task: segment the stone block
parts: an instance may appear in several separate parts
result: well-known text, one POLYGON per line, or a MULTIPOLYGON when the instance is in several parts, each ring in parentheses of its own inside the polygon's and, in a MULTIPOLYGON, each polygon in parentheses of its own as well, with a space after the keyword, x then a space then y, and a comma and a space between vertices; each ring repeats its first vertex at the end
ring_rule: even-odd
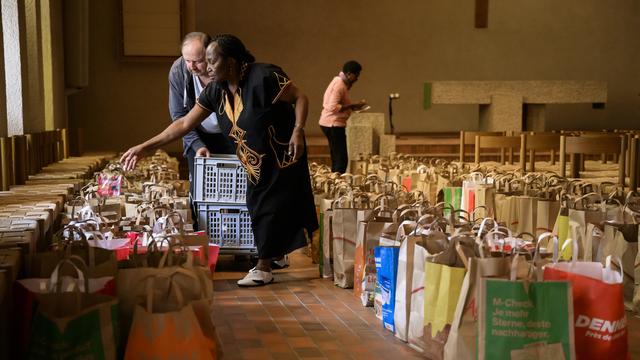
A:
POLYGON ((396 152, 396 135, 385 134, 380 136, 380 148, 379 155, 383 156, 387 156, 390 154, 388 153, 396 152))
POLYGON ((524 125, 526 125, 525 129, 522 129, 527 131, 542 132, 546 130, 546 105, 538 104, 525 104, 524 109, 524 125))
POLYGON ((433 81, 431 85, 431 104, 490 104, 492 95, 500 93, 522 94, 524 103, 541 104, 597 103, 607 103, 607 83, 599 81, 433 81))
POLYGON ((517 94, 504 93, 494 94, 491 98, 491 105, 481 105, 480 120, 480 131, 502 131, 509 130, 518 131, 522 130, 522 124, 523 120, 522 113, 522 96, 517 94))
POLYGON ((358 154, 372 154, 373 148, 373 128, 368 125, 352 125, 346 127, 346 133, 348 154, 350 158, 356 158, 358 154))
POLYGON ((369 126, 373 128, 373 136, 372 155, 379 154, 380 148, 380 137, 385 134, 385 115, 382 113, 376 113, 364 112, 362 113, 353 113, 350 117, 347 123, 347 128, 350 126, 369 126))
POLYGON ((506 130, 519 131, 523 130, 538 131, 546 131, 545 108, 546 104, 564 104, 589 103, 604 104, 607 100, 607 83, 598 81, 437 81, 425 84, 425 104, 479 104, 479 129, 483 131, 502 131, 506 130), (523 106, 527 107, 523 115, 523 106))

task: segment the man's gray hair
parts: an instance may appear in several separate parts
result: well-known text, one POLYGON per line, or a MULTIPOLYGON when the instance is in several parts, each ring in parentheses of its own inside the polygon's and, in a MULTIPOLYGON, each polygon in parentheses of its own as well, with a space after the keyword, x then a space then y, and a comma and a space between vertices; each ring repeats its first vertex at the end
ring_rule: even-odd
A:
POLYGON ((204 49, 207 49, 206 48, 212 40, 211 36, 205 33, 201 32, 191 32, 184 36, 182 43, 182 47, 183 47, 189 42, 196 40, 200 41, 202 44, 204 49))

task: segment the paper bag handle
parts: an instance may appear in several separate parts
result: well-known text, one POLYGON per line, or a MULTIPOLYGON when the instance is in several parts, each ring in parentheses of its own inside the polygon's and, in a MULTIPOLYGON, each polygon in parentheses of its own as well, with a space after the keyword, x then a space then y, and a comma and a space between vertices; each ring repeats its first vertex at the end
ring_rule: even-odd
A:
POLYGON ((606 258, 605 263, 605 269, 615 271, 612 266, 614 264, 614 260, 617 264, 618 271, 620 275, 620 279, 619 283, 623 283, 624 281, 624 270, 623 268, 621 259, 618 257, 613 257, 612 255, 608 255, 606 258))
POLYGON ((155 283, 155 279, 163 277, 169 279, 169 293, 166 295, 170 295, 171 290, 173 290, 177 300, 179 308, 183 308, 185 304, 184 297, 180 288, 179 284, 176 283, 174 279, 175 273, 170 275, 153 275, 146 278, 146 284, 145 288, 146 292, 146 309, 148 313, 153 313, 154 288, 155 283))
POLYGON ((548 238, 551 238, 553 242, 552 243, 553 256, 552 259, 553 263, 557 263, 558 255, 558 237, 552 232, 544 232, 539 236, 536 245, 533 261, 535 265, 541 257, 540 252, 540 248, 542 241, 548 238))
POLYGON ((58 263, 55 267, 50 276, 50 283, 49 292, 51 293, 55 292, 60 294, 63 290, 62 287, 62 283, 59 276, 59 271, 62 265, 66 264, 70 264, 76 272, 78 279, 78 285, 77 290, 81 292, 89 293, 89 281, 82 270, 71 260, 75 260, 79 262, 82 269, 86 269, 86 264, 82 258, 78 256, 72 255, 73 256, 66 257, 60 261, 58 263))
MULTIPOLYGON (((571 262, 572 266, 576 264, 578 260, 579 247, 578 240, 573 238, 567 238, 564 242, 561 247, 561 251, 564 251, 570 243, 572 247, 572 257, 571 262)), ((557 262, 557 258, 555 262, 557 262)))

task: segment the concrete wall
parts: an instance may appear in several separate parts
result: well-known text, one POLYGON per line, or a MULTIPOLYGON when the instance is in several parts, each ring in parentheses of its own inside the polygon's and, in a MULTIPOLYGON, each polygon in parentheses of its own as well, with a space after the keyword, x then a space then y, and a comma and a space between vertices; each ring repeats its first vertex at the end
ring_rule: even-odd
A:
MULTIPOLYGON (((2 19, 0 15, 0 42, 1 46, 0 47, 0 120, 0 137, 4 137, 7 136, 7 112, 6 93, 5 89, 6 85, 6 81, 4 73, 5 68, 4 53, 4 37, 2 31, 2 19)), ((0 13, 1 15, 2 10, 0 4, 0 13)))
MULTIPOLYGON (((213 33, 233 33, 240 37, 259 60, 280 65, 309 96, 311 103, 307 133, 320 134, 317 120, 325 87, 346 60, 357 59, 365 66, 361 78, 352 91, 352 99, 367 99, 375 112, 386 112, 388 93, 397 91, 401 96, 394 104, 395 132, 453 131, 478 128, 478 110, 476 106, 436 105, 426 112, 422 107, 423 82, 433 80, 594 80, 608 82, 608 104, 604 110, 593 110, 590 105, 552 105, 547 109, 548 129, 639 128, 640 102, 640 71, 639 64, 640 3, 633 0, 600 1, 596 0, 489 0, 489 28, 474 29, 474 0, 402 0, 392 1, 284 0, 262 1, 248 0, 220 1, 196 0, 198 13, 195 22, 197 29, 213 33)), ((86 127, 85 145, 91 149, 123 149, 153 135, 168 124, 167 97, 167 74, 170 62, 122 62, 117 58, 118 32, 117 0, 91 1, 91 19, 90 86, 85 90, 69 98, 69 109, 72 125, 86 127)))
POLYGON ((42 8, 43 64, 44 106, 45 130, 52 130, 58 128, 63 128, 67 126, 67 120, 65 86, 65 80, 63 30, 63 5, 61 1, 41 0, 40 4, 42 8))
POLYGON ((3 31, 3 40, 4 72, 6 88, 6 101, 5 105, 6 113, 6 120, 7 136, 22 135, 29 124, 29 109, 26 105, 29 101, 29 89, 27 85, 28 79, 28 68, 26 62, 26 36, 20 36, 20 34, 26 34, 25 27, 25 17, 24 4, 15 1, 2 1, 3 31))

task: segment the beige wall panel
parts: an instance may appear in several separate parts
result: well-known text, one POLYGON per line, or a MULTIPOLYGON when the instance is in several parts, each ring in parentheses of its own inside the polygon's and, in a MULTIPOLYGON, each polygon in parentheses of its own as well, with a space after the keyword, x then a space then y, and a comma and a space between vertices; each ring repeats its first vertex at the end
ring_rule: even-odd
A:
MULTIPOLYGON (((105 44, 90 44, 90 18, 89 9, 95 5, 87 0, 65 0, 62 6, 63 11, 64 29, 63 33, 64 51, 65 84, 67 88, 86 88, 89 84, 89 60, 90 46, 105 46, 105 44)), ((117 23, 115 18, 109 19, 115 22, 113 25, 104 24, 102 31, 117 31, 115 27, 117 23)), ((94 16, 101 16, 98 13, 94 16)))
MULTIPOLYGON (((75 128, 82 128, 84 133, 83 141, 85 150, 124 150, 158 133, 171 123, 168 111, 168 74, 172 61, 168 60, 141 62, 119 61, 118 54, 120 43, 118 25, 119 7, 118 0, 92 1, 90 7, 90 30, 89 76, 91 80, 88 88, 68 97, 70 127, 75 128)), ((181 151, 182 147, 180 140, 167 147, 168 150, 181 151)), ((177 42, 174 48, 180 48, 177 42)))
POLYGON ((591 128, 607 125, 611 127, 640 126, 636 120, 640 115, 640 69, 638 65, 640 44, 636 39, 640 29, 640 3, 633 1, 604 2, 595 0, 523 0, 519 1, 493 0, 489 2, 488 29, 474 29, 474 0, 426 1, 401 0, 388 2, 321 0, 237 1, 225 2, 198 0, 198 29, 214 33, 236 33, 260 61, 280 64, 307 94, 310 100, 309 123, 317 122, 324 90, 343 62, 352 58, 361 61, 365 70, 352 91, 352 99, 365 98, 373 106, 371 111, 386 112, 389 92, 398 92, 402 96, 394 104, 394 123, 397 132, 455 131, 461 129, 478 130, 478 107, 461 106, 435 106, 426 112, 422 107, 423 83, 429 80, 576 80, 605 81, 608 85, 608 104, 604 110, 593 110, 589 104, 550 106, 546 115, 548 128, 576 127, 591 128))
POLYGON ((148 56, 165 56, 168 54, 179 56, 179 45, 181 41, 180 30, 180 26, 172 21, 171 17, 159 16, 165 19, 160 22, 168 24, 167 26, 162 26, 146 27, 145 24, 131 21, 130 23, 125 22, 124 27, 125 34, 128 34, 124 43, 124 54, 142 54, 148 56))
POLYGON ((24 3, 25 8, 26 32, 26 40, 27 44, 26 49, 28 72, 29 101, 26 105, 29 107, 28 115, 24 120, 24 133, 39 132, 45 130, 45 120, 44 105, 42 48, 41 27, 41 13, 39 3, 35 0, 26 0, 24 3))
MULTIPOLYGON (((234 33, 243 40, 259 61, 279 64, 309 97, 310 111, 307 128, 309 134, 321 134, 317 124, 324 90, 346 60, 357 59, 363 64, 364 72, 350 94, 353 100, 365 99, 371 104, 373 112, 386 112, 389 92, 398 92, 401 96, 394 104, 394 124, 398 133, 437 131, 477 130, 479 121, 478 106, 451 105, 433 106, 428 112, 423 109, 423 84, 427 81, 590 80, 607 82, 607 107, 602 110, 593 110, 589 104, 549 105, 545 112, 547 129, 572 128, 638 128, 640 115, 640 42, 636 41, 640 30, 640 1, 556 0, 490 0, 488 29, 475 29, 473 21, 474 0, 426 1, 402 0, 387 2, 322 0, 226 1, 197 0, 196 29, 212 33, 234 33)), ((141 63, 119 62, 117 58, 118 35, 118 0, 91 1, 91 85, 86 91, 70 98, 70 116, 89 130, 86 135, 87 145, 95 149, 123 149, 158 132, 169 123, 167 104, 169 62, 141 63)))
POLYGON ((59 1, 49 1, 50 5, 51 37, 52 67, 53 95, 53 117, 54 119, 53 128, 64 128, 68 127, 67 110, 67 97, 65 93, 65 77, 66 69, 65 69, 63 19, 63 4, 59 1))
POLYGON ((181 42, 181 15, 180 0, 122 0, 123 34, 124 56, 179 56, 179 49, 174 45, 181 42))
POLYGON ((121 0, 123 12, 140 13, 180 13, 180 0, 121 0))

